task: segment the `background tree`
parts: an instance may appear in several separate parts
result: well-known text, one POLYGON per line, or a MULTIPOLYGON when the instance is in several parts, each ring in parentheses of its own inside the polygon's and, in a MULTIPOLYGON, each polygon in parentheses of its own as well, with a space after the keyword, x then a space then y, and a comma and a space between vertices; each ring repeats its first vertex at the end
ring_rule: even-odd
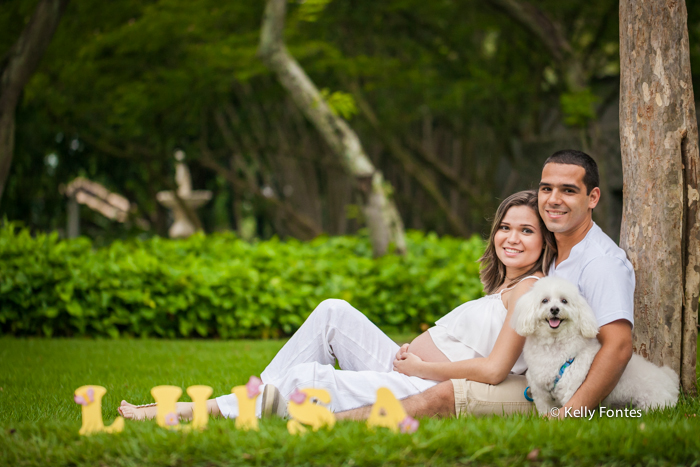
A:
POLYGON ((552 65, 550 69, 561 82, 559 99, 564 120, 567 125, 580 131, 579 147, 584 151, 595 156, 601 175, 601 200, 594 213, 595 218, 605 231, 615 238, 619 232, 619 217, 613 211, 616 200, 609 178, 613 175, 610 160, 617 156, 617 151, 610 151, 601 137, 600 121, 603 115, 616 103, 619 87, 616 82, 601 83, 601 73, 610 62, 609 54, 616 54, 617 50, 603 46, 609 33, 615 26, 613 18, 617 6, 615 2, 595 2, 584 6, 576 4, 577 15, 574 22, 567 21, 571 13, 560 19, 532 3, 522 0, 487 0, 493 7, 517 23, 533 36, 550 57, 552 65))
POLYGON ((622 0, 620 4, 621 101, 620 110, 620 132, 625 185, 621 245, 627 252, 636 272, 634 345, 637 352, 656 363, 669 365, 680 375, 683 388, 687 393, 696 394, 697 314, 700 286, 700 215, 698 132, 690 63, 686 5, 684 0, 671 2, 656 0, 641 3, 631 0, 622 0))
POLYGON ((398 252, 405 253, 405 243, 402 221, 394 203, 387 194, 384 178, 381 172, 376 169, 368 157, 357 135, 342 117, 336 114, 326 103, 324 98, 294 58, 289 54, 283 39, 287 0, 268 0, 262 25, 259 54, 264 61, 275 73, 282 86, 286 89, 303 112, 314 124, 326 142, 341 160, 349 175, 354 178, 363 195, 362 209, 368 226, 375 256, 383 256, 387 251, 390 241, 394 242, 398 252))
MULTIPOLYGON (((36 230, 64 230, 67 205, 59 187, 79 175, 92 179, 128 197, 151 223, 150 231, 115 223, 81 208, 81 232, 101 242, 136 235, 167 234, 168 214, 155 201, 157 191, 173 189, 173 150, 184 149, 195 188, 212 190, 213 201, 198 211, 205 231, 234 229, 246 237, 290 236, 308 240, 319 234, 365 233, 360 198, 340 161, 275 77, 256 56, 265 3, 170 0, 72 1, 37 71, 28 83, 16 111, 16 154, 0 207, 0 216, 21 220, 36 230)), ((392 196, 406 228, 460 236, 485 233, 498 201, 516 190, 534 187, 545 156, 562 147, 582 148, 586 139, 595 158, 606 166, 612 226, 621 216, 622 185, 618 113, 619 79, 619 39, 614 0, 529 1, 530 5, 557 27, 583 65, 588 99, 573 98, 560 67, 545 43, 519 21, 497 8, 484 8, 484 2, 398 0, 374 1, 289 1, 285 29, 285 45, 312 81, 321 84, 326 102, 354 128, 371 162, 392 186, 392 196), (584 116, 584 126, 569 121, 573 115, 584 116)), ((0 10, 0 53, 13 46, 37 0, 6 0, 0 10)), ((690 3, 689 24, 691 61, 700 58, 699 4, 690 3)), ((597 218, 601 227, 615 239, 616 231, 597 218)))
POLYGON ((14 152, 15 122, 15 111, 24 87, 35 71, 45 51, 49 44, 69 0, 40 0, 27 24, 18 39, 5 55, 0 62, 0 201, 3 194, 7 178, 9 174, 14 152))

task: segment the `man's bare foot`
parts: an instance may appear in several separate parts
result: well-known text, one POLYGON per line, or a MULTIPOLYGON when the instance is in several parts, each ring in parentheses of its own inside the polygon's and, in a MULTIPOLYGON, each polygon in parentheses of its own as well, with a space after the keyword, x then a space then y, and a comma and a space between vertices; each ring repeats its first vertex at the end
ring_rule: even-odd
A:
MULTIPOLYGON (((157 407, 155 404, 144 407, 139 407, 124 400, 122 400, 121 404, 117 411, 126 419, 140 421, 154 419, 157 414, 157 407)), ((193 404, 185 402, 176 402, 176 411, 180 420, 190 420, 192 417, 193 404)))
POLYGON ((151 406, 143 407, 138 407, 124 400, 123 399, 120 406, 117 411, 126 419, 141 421, 155 418, 157 413, 157 407, 155 404, 151 406))

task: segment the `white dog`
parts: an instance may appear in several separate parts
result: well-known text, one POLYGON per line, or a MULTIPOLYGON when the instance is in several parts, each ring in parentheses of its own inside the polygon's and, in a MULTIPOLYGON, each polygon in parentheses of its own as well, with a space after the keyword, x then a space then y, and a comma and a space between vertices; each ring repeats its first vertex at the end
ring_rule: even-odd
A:
MULTIPOLYGON (((524 358, 528 366, 526 375, 536 407, 540 414, 548 413, 553 407, 560 407, 566 404, 584 381, 594 358, 601 346, 596 338, 598 326, 593 312, 574 284, 560 278, 548 277, 539 280, 530 291, 519 299, 512 322, 517 333, 527 338, 524 347, 524 358)), ((629 362, 616 387, 602 403, 607 407, 624 406, 631 403, 634 407, 644 410, 656 407, 675 406, 679 392, 679 378, 670 367, 659 368, 635 353, 629 362)))

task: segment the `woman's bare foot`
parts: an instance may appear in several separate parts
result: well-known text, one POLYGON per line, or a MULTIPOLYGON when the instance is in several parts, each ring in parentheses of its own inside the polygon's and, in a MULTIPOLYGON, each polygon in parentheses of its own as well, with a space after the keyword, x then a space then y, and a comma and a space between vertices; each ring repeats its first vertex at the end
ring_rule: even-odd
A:
POLYGON ((155 418, 157 413, 157 407, 155 404, 151 406, 142 407, 138 407, 124 400, 123 399, 120 406, 117 411, 126 419, 136 420, 138 421, 149 420, 155 418))
MULTIPOLYGON (((117 411, 126 419, 130 419, 140 421, 154 419, 157 414, 157 407, 155 404, 144 407, 139 407, 124 400, 123 399, 120 406, 117 411)), ((192 417, 192 403, 184 402, 176 402, 176 411, 180 420, 190 420, 192 417)))

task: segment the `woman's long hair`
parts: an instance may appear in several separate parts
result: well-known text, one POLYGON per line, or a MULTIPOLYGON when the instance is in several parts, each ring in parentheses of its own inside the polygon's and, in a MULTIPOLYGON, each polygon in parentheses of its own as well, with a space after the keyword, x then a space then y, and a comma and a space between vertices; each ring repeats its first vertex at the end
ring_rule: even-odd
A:
POLYGON ((533 210, 537 217, 543 238, 544 248, 542 253, 535 264, 528 271, 511 281, 508 285, 511 286, 521 279, 540 271, 547 275, 550 265, 557 253, 557 249, 554 234, 547 229, 538 211, 538 205, 537 190, 526 190, 514 194, 505 199, 497 209, 485 253, 479 260, 481 264, 480 278, 486 293, 491 295, 506 281, 506 268, 497 256, 494 241, 495 235, 498 231, 503 219, 510 208, 518 206, 528 206, 533 210))

